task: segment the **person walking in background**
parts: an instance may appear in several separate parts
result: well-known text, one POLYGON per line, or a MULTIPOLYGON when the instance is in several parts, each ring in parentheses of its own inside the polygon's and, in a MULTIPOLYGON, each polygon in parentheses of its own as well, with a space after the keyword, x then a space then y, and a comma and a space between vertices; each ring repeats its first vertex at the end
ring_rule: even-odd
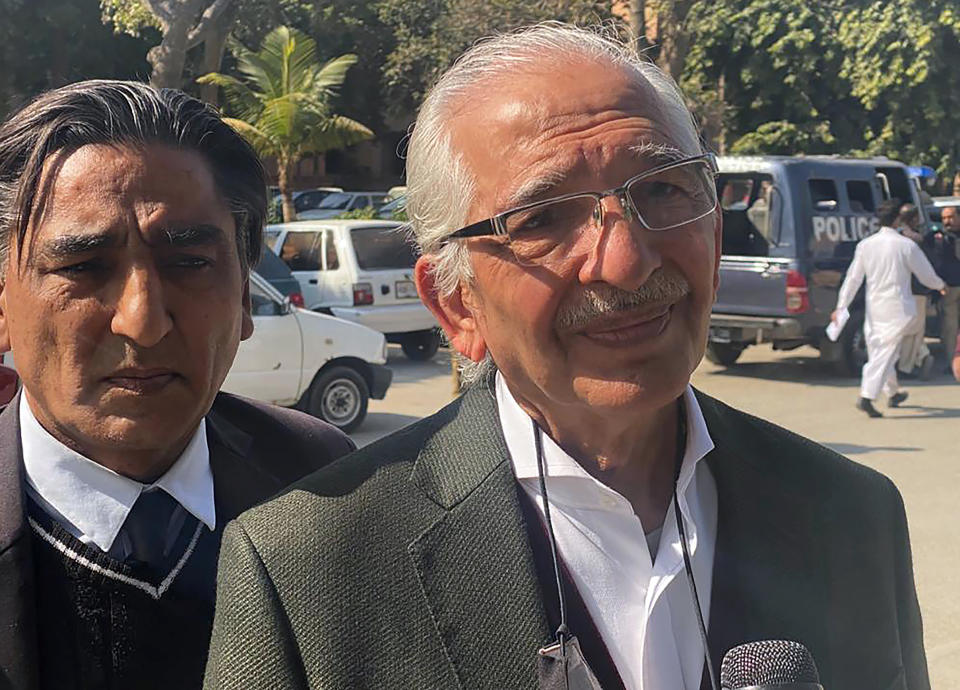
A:
POLYGON ((866 315, 864 327, 868 359, 862 370, 861 389, 857 407, 873 418, 882 416, 872 403, 883 391, 891 407, 895 407, 907 399, 907 393, 899 391, 895 364, 905 335, 916 314, 917 305, 911 294, 910 277, 915 274, 922 284, 932 289, 943 291, 946 285, 937 274, 917 243, 903 236, 894 226, 898 216, 898 202, 889 200, 880 205, 878 214, 881 230, 859 243, 839 293, 837 307, 830 319, 841 324, 848 315, 848 309, 862 284, 866 280, 866 315))
MULTIPOLYGON (((928 378, 933 368, 934 360, 925 342, 926 318, 929 290, 915 277, 911 277, 911 289, 916 310, 914 316, 908 325, 901 343, 897 368, 904 374, 918 373, 919 377, 924 380, 928 378)), ((896 227, 902 235, 922 246, 924 237, 920 229, 920 216, 918 207, 910 202, 901 206, 896 223, 896 227)))
POLYGON ((942 299, 940 337, 947 374, 951 372, 950 362, 957 340, 960 317, 960 240, 960 207, 947 207, 942 210, 943 231, 929 234, 925 239, 924 244, 936 271, 946 283, 947 287, 942 299))

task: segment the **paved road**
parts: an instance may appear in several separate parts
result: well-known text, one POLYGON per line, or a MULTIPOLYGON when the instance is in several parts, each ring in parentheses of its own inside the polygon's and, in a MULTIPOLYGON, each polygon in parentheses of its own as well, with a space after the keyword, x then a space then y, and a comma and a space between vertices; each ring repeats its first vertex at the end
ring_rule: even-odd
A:
MULTIPOLYGON (((781 354, 763 346, 749 349, 735 368, 727 369, 704 362, 694 375, 694 386, 741 409, 763 417, 832 448, 891 477, 904 496, 911 531, 918 591, 924 618, 926 646, 933 686, 937 690, 960 690, 960 520, 960 448, 958 432, 960 413, 960 387, 944 374, 927 383, 903 381, 911 396, 899 410, 884 410, 884 419, 871 420, 853 407, 858 393, 858 381, 837 377, 816 359, 816 352, 807 348, 781 354)), ((449 358, 443 350, 432 363, 413 363, 403 357, 398 348, 391 348, 389 364, 394 371, 394 383, 384 401, 371 401, 369 418, 354 437, 360 445, 367 443, 438 409, 451 399, 449 358)))

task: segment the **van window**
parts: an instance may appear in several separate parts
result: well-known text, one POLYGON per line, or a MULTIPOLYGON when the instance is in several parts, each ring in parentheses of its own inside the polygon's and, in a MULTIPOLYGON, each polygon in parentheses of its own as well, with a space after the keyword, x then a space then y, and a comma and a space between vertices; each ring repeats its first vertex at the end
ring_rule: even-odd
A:
POLYGON ((721 173, 718 177, 718 195, 723 215, 723 254, 741 256, 768 256, 770 247, 777 244, 776 230, 780 204, 770 175, 752 172, 738 173, 721 173))
POLYGON ((416 261, 416 252, 404 235, 402 229, 393 227, 365 227, 352 230, 351 237, 359 267, 364 270, 393 269, 412 269, 416 261))
POLYGON ((846 182, 846 189, 851 211, 855 213, 874 212, 875 206, 871 183, 861 180, 852 180, 846 182))
POLYGON ((340 264, 334 236, 331 230, 326 230, 324 233, 325 251, 324 270, 332 271, 338 269, 340 264))
POLYGON ((316 231, 309 232, 288 232, 280 253, 281 258, 285 261, 292 271, 311 271, 320 270, 319 241, 320 233, 316 231))
POLYGON ((822 212, 834 212, 838 210, 839 204, 836 185, 833 179, 809 179, 809 186, 812 205, 815 211, 822 212))

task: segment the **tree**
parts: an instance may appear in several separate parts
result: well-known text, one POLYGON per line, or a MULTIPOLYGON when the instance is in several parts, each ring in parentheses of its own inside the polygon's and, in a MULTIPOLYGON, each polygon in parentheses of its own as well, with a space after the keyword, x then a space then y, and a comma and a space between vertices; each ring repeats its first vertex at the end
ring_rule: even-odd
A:
POLYGON ((204 66, 214 70, 218 69, 225 43, 236 12, 235 0, 101 0, 104 19, 113 23, 118 30, 136 36, 143 28, 151 26, 160 29, 162 38, 159 44, 150 49, 146 57, 153 67, 149 82, 155 86, 181 88, 188 50, 204 43, 204 66))
POLYGON ((485 2, 470 0, 379 0, 378 11, 381 21, 392 31, 396 45, 385 61, 383 80, 389 111, 398 118, 409 117, 418 107, 430 85, 463 52, 478 39, 496 32, 503 32, 542 20, 558 20, 589 24, 612 20, 612 0, 489 0, 485 2))
POLYGON ((283 199, 283 215, 285 223, 295 219, 291 185, 295 166, 303 156, 349 145, 373 137, 372 131, 362 124, 332 111, 332 99, 346 78, 347 72, 357 59, 355 55, 346 54, 322 64, 317 61, 315 41, 302 32, 283 26, 270 32, 264 39, 259 50, 254 52, 235 41, 230 44, 241 78, 218 73, 207 74, 197 80, 201 83, 213 84, 223 89, 229 108, 237 117, 224 119, 250 142, 263 157, 275 157, 278 165, 278 183, 283 199))
POLYGON ((0 0, 0 119, 40 92, 80 79, 97 78, 137 79, 148 73, 149 66, 144 59, 153 31, 148 29, 142 39, 115 34, 101 23, 99 0, 0 0))
POLYGON ((915 163, 926 163, 936 168, 947 186, 960 166, 960 73, 960 7, 955 0, 901 0, 895 3, 870 0, 844 13, 838 27, 837 39, 851 48, 845 52, 840 72, 865 114, 863 152, 875 155, 881 154, 915 163))

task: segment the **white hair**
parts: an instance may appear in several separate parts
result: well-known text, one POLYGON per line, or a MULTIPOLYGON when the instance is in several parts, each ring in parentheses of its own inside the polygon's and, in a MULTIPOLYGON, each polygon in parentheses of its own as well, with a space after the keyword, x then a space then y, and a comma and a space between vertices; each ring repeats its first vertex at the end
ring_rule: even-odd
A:
MULTIPOLYGON (((443 243, 449 235, 465 224, 475 191, 473 177, 461 154, 453 149, 447 121, 456 104, 481 84, 513 74, 531 65, 560 57, 610 63, 650 85, 658 94, 666 119, 674 125, 675 145, 692 156, 702 152, 697 126, 680 90, 672 78, 622 40, 611 27, 584 28, 560 22, 544 22, 481 40, 469 49, 443 74, 424 99, 410 137, 407 155, 407 210, 413 238, 422 253, 432 255, 436 291, 447 297, 463 282, 471 282, 473 275, 469 254, 461 242, 443 243)), ((467 384, 486 377, 494 370, 489 354, 483 362, 476 363, 460 358, 462 381, 467 384)))

